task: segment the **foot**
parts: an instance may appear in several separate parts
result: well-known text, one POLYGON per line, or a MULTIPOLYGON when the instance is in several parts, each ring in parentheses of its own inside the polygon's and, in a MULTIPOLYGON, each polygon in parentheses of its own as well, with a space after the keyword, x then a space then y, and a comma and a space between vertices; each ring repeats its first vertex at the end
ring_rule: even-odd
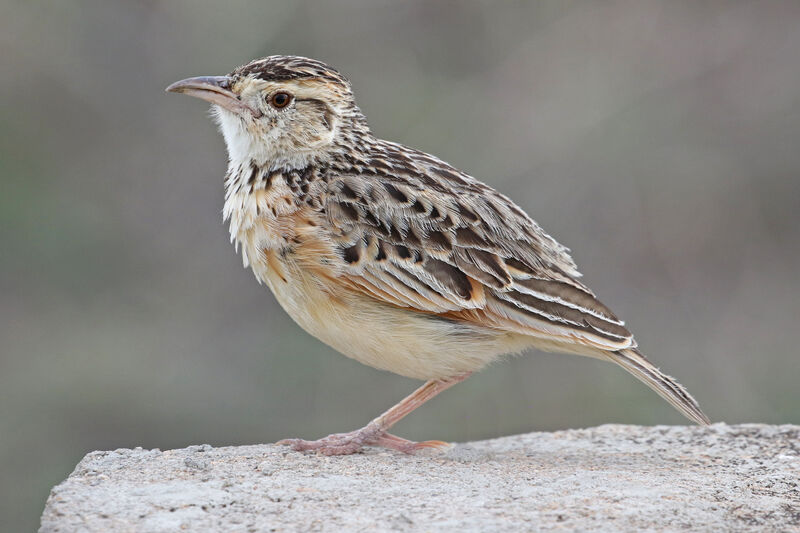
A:
POLYGON ((466 379, 471 374, 468 372, 445 379, 431 379, 407 397, 361 429, 348 433, 336 434, 314 441, 308 441, 301 439, 285 439, 276 444, 287 445, 297 451, 315 450, 325 455, 347 455, 359 452, 364 446, 369 445, 379 446, 396 450, 409 454, 428 448, 439 449, 449 446, 447 442, 435 441, 413 442, 387 433, 388 429, 415 409, 444 390, 466 379))
POLYGON ((296 451, 304 451, 313 450, 326 455, 348 455, 356 453, 362 450, 364 446, 371 445, 394 449, 408 454, 412 454, 420 450, 429 448, 440 449, 450 445, 444 441, 433 441, 415 442, 398 437, 368 425, 361 429, 349 433, 333 434, 318 440, 310 441, 299 439, 289 439, 281 440, 276 444, 289 446, 296 451))

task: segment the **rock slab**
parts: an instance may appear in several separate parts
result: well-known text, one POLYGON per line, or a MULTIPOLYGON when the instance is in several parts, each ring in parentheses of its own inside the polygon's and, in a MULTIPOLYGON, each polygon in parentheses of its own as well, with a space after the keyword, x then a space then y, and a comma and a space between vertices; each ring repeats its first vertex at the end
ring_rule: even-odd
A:
POLYGON ((409 456, 373 448, 355 456, 333 457, 299 453, 274 445, 213 448, 207 445, 167 451, 136 449, 91 452, 66 480, 52 490, 43 513, 40 532, 159 532, 408 531, 686 531, 800 531, 800 426, 735 425, 716 424, 708 427, 607 425, 589 429, 528 434, 457 445, 435 455, 409 456))

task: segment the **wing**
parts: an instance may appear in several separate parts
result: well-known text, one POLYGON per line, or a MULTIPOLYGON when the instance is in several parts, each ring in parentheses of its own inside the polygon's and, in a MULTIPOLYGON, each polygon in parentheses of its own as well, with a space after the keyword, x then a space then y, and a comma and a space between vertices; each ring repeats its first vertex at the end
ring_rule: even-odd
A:
POLYGON ((507 197, 432 156, 383 141, 373 149, 371 159, 349 159, 331 174, 321 208, 333 229, 332 237, 341 260, 342 281, 371 297, 398 306, 501 329, 573 344, 582 344, 606 350, 616 350, 636 346, 632 336, 623 323, 577 279, 580 274, 566 249, 543 231, 527 214, 507 197))

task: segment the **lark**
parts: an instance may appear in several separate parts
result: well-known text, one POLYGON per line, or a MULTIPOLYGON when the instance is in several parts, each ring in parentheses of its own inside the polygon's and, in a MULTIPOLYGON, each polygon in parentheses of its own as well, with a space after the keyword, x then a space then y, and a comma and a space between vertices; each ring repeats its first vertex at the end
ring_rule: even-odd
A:
POLYGON ((259 281, 268 286, 281 306, 304 330, 345 355, 369 366, 425 381, 420 388, 360 429, 311 441, 295 439, 280 441, 296 450, 315 450, 329 456, 356 453, 369 444, 407 452, 446 445, 440 441, 413 442, 388 433, 395 423, 428 400, 502 356, 531 348, 588 356, 616 363, 649 386, 687 417, 700 425, 710 423, 688 391, 645 358, 627 327, 583 282, 568 249, 557 242, 508 197, 434 156, 375 136, 355 101, 350 82, 335 69, 319 61, 299 56, 268 56, 237 68, 228 75, 183 79, 166 88, 210 102, 229 154, 223 214, 236 247, 259 281))

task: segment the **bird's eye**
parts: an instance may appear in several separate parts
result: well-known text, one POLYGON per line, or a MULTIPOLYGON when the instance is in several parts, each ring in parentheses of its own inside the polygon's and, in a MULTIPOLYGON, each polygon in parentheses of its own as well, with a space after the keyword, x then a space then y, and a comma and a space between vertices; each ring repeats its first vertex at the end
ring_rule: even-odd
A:
POLYGON ((270 98, 270 104, 274 107, 278 109, 284 108, 290 103, 291 99, 291 94, 284 92, 275 92, 270 98))

